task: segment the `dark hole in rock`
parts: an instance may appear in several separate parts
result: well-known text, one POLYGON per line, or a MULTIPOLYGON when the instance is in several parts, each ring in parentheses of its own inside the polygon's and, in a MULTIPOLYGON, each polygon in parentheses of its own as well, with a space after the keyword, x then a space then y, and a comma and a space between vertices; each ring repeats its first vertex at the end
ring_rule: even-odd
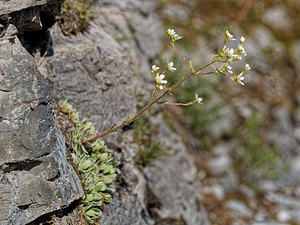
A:
POLYGON ((41 21, 43 26, 42 30, 28 31, 23 33, 18 36, 24 48, 32 55, 36 54, 38 51, 40 54, 40 56, 53 56, 52 39, 50 34, 48 30, 55 22, 55 18, 52 16, 45 14, 41 13, 41 21))
POLYGON ((68 215, 74 211, 80 203, 80 200, 78 200, 74 202, 69 206, 65 208, 58 210, 55 211, 44 215, 39 217, 35 220, 33 222, 26 224, 29 225, 45 224, 49 224, 48 222, 49 220, 50 222, 54 215, 55 216, 59 218, 61 218, 68 215))
POLYGON ((37 166, 41 164, 43 162, 41 161, 33 160, 35 161, 27 161, 21 162, 7 163, 2 166, 3 170, 4 173, 8 173, 12 171, 21 171, 23 170, 28 171, 37 166))
POLYGON ((19 209, 24 210, 28 209, 29 208, 31 204, 25 204, 27 205, 22 205, 18 206, 19 209))

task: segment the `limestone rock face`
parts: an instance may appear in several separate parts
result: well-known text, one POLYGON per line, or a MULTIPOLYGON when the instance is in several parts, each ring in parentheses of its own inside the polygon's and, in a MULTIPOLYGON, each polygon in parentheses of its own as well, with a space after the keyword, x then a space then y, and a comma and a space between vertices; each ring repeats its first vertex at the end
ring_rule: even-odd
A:
POLYGON ((64 1, 62 0, 8 0, 10 1, 5 0, 1 0, 0 3, 0 16, 4 17, 3 16, 26 9, 37 6, 43 6, 47 5, 47 8, 49 5, 53 5, 60 6, 60 4, 64 1))
POLYGON ((205 214, 205 212, 201 205, 199 197, 200 183, 197 179, 197 171, 193 159, 189 154, 186 148, 178 136, 167 127, 160 116, 159 116, 154 119, 157 124, 157 127, 159 127, 156 139, 159 143, 163 144, 164 148, 169 150, 169 156, 161 161, 157 161, 154 166, 144 168, 144 173, 149 190, 151 191, 152 199, 156 199, 160 204, 152 209, 152 213, 156 214, 155 220, 156 224, 175 224, 181 222, 188 225, 207 225, 208 223, 205 214))
MULTIPOLYGON (((21 225, 35 221, 37 218, 68 206, 83 195, 83 190, 79 179, 74 170, 68 163, 66 159, 66 149, 64 137, 55 123, 52 114, 53 104, 51 100, 50 89, 47 82, 38 70, 35 60, 22 45, 18 37, 19 32, 15 25, 4 22, 4 26, 0 27, 0 225, 10 224, 21 225)), ((20 7, 14 10, 22 9, 22 4, 30 1, 8 1, 12 3, 19 2, 20 7)), ((0 8, 2 13, 8 3, 1 1, 0 8)), ((45 1, 33 1, 37 3, 45 1)))
POLYGON ((60 33, 58 26, 55 26, 51 34, 54 44, 53 48, 54 56, 45 58, 45 62, 41 69, 43 73, 50 81, 55 101, 67 100, 85 117, 94 122, 97 128, 103 131, 111 126, 112 121, 120 121, 126 117, 128 113, 134 113, 134 87, 132 81, 134 72, 132 64, 132 58, 128 57, 128 52, 124 51, 121 46, 116 43, 114 39, 101 29, 92 23, 89 33, 68 39, 60 33))
POLYGON ((60 8, 63 0, 13 0, 5 1, 1 0, 0 3, 0 22, 2 21, 6 23, 10 23, 14 24, 17 28, 19 34, 30 31, 41 30, 44 28, 47 29, 54 23, 54 16, 60 14, 60 8))

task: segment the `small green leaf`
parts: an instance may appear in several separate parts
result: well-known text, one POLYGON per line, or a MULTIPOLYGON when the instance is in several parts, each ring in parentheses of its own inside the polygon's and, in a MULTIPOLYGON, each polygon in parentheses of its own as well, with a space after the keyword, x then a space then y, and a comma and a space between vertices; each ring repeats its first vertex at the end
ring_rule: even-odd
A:
POLYGON ((92 161, 88 155, 86 155, 80 160, 78 168, 81 172, 82 171, 86 170, 92 165, 92 161))
POLYGON ((108 153, 104 153, 100 155, 99 159, 100 161, 104 161, 108 159, 109 154, 108 153))

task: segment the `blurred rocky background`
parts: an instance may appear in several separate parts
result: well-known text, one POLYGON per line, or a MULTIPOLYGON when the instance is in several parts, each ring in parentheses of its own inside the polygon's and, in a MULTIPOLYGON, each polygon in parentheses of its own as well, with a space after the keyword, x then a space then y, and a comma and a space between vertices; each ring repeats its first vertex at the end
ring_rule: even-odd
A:
MULTIPOLYGON (((176 99, 183 100, 191 98, 195 90, 204 97, 204 104, 185 108, 165 108, 164 113, 171 119, 170 123, 174 130, 180 133, 189 149, 194 153, 199 176, 202 186, 201 191, 201 201, 207 211, 209 220, 213 224, 300 224, 300 218, 300 175, 300 151, 299 126, 300 104, 299 100, 300 86, 299 50, 300 30, 300 2, 296 0, 254 1, 234 0, 190 1, 180 0, 176 1, 158 0, 158 12, 166 27, 176 28, 177 32, 184 35, 184 39, 178 44, 188 58, 192 60, 194 65, 199 62, 203 65, 209 61, 211 54, 216 52, 222 44, 224 31, 228 29, 238 39, 242 36, 246 37, 245 48, 248 54, 243 63, 249 63, 252 69, 245 76, 245 86, 241 86, 227 79, 215 76, 209 78, 195 79, 174 95, 176 99)), ((162 62, 175 55, 166 49, 163 53, 162 62)), ((166 48, 169 43, 165 42, 166 48)), ((186 71, 187 67, 181 70, 186 71)))

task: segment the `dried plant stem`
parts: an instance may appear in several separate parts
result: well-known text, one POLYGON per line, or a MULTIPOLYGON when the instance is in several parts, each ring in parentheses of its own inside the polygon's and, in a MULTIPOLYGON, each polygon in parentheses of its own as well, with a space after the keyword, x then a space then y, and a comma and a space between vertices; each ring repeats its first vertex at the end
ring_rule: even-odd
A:
POLYGON ((190 63, 186 60, 186 59, 177 49, 174 43, 172 43, 172 47, 173 47, 176 53, 189 67, 194 74, 194 70, 190 63))
MULTIPOLYGON (((165 89, 165 90, 160 96, 156 98, 154 97, 156 92, 156 89, 154 92, 154 96, 152 96, 151 101, 143 108, 136 114, 132 117, 128 117, 128 119, 119 125, 110 128, 104 132, 92 138, 90 141, 94 141, 100 138, 102 138, 116 131, 121 129, 131 123, 135 120, 146 111, 151 108, 154 104, 166 104, 179 105, 186 106, 184 105, 189 105, 192 103, 163 103, 159 102, 160 100, 170 92, 192 76, 207 75, 215 73, 216 72, 198 73, 202 70, 210 66, 215 62, 214 60, 210 63, 206 65, 201 67, 195 71, 192 66, 185 58, 176 48, 174 43, 172 43, 172 47, 173 47, 177 55, 188 65, 192 72, 174 84, 170 87, 165 89)), ((152 78, 154 82, 154 80, 153 73, 152 74, 152 78)))
POLYGON ((192 104, 195 102, 184 103, 180 103, 166 102, 162 102, 158 104, 172 105, 179 106, 187 106, 192 104))
POLYGON ((125 126, 129 124, 135 120, 146 111, 150 108, 151 108, 152 105, 156 103, 168 93, 169 93, 169 90, 166 90, 163 94, 154 100, 153 100, 150 102, 134 116, 131 119, 127 120, 121 124, 112 128, 111 128, 104 132, 98 135, 91 139, 93 141, 106 136, 110 134, 111 133, 123 128, 125 126))
MULTIPOLYGON (((183 78, 173 85, 165 90, 160 96, 155 99, 153 99, 143 108, 135 115, 132 118, 128 119, 121 124, 117 126, 113 127, 98 135, 92 138, 90 141, 94 141, 100 138, 102 138, 116 131, 121 129, 131 123, 135 120, 146 111, 151 108, 154 104, 159 103, 159 101, 171 91, 181 84, 182 83, 194 75, 203 75, 215 73, 216 72, 211 72, 200 74, 198 72, 213 64, 215 62, 212 62, 200 68, 196 71, 190 74, 183 78)), ((180 104, 183 105, 185 104, 180 104)))

